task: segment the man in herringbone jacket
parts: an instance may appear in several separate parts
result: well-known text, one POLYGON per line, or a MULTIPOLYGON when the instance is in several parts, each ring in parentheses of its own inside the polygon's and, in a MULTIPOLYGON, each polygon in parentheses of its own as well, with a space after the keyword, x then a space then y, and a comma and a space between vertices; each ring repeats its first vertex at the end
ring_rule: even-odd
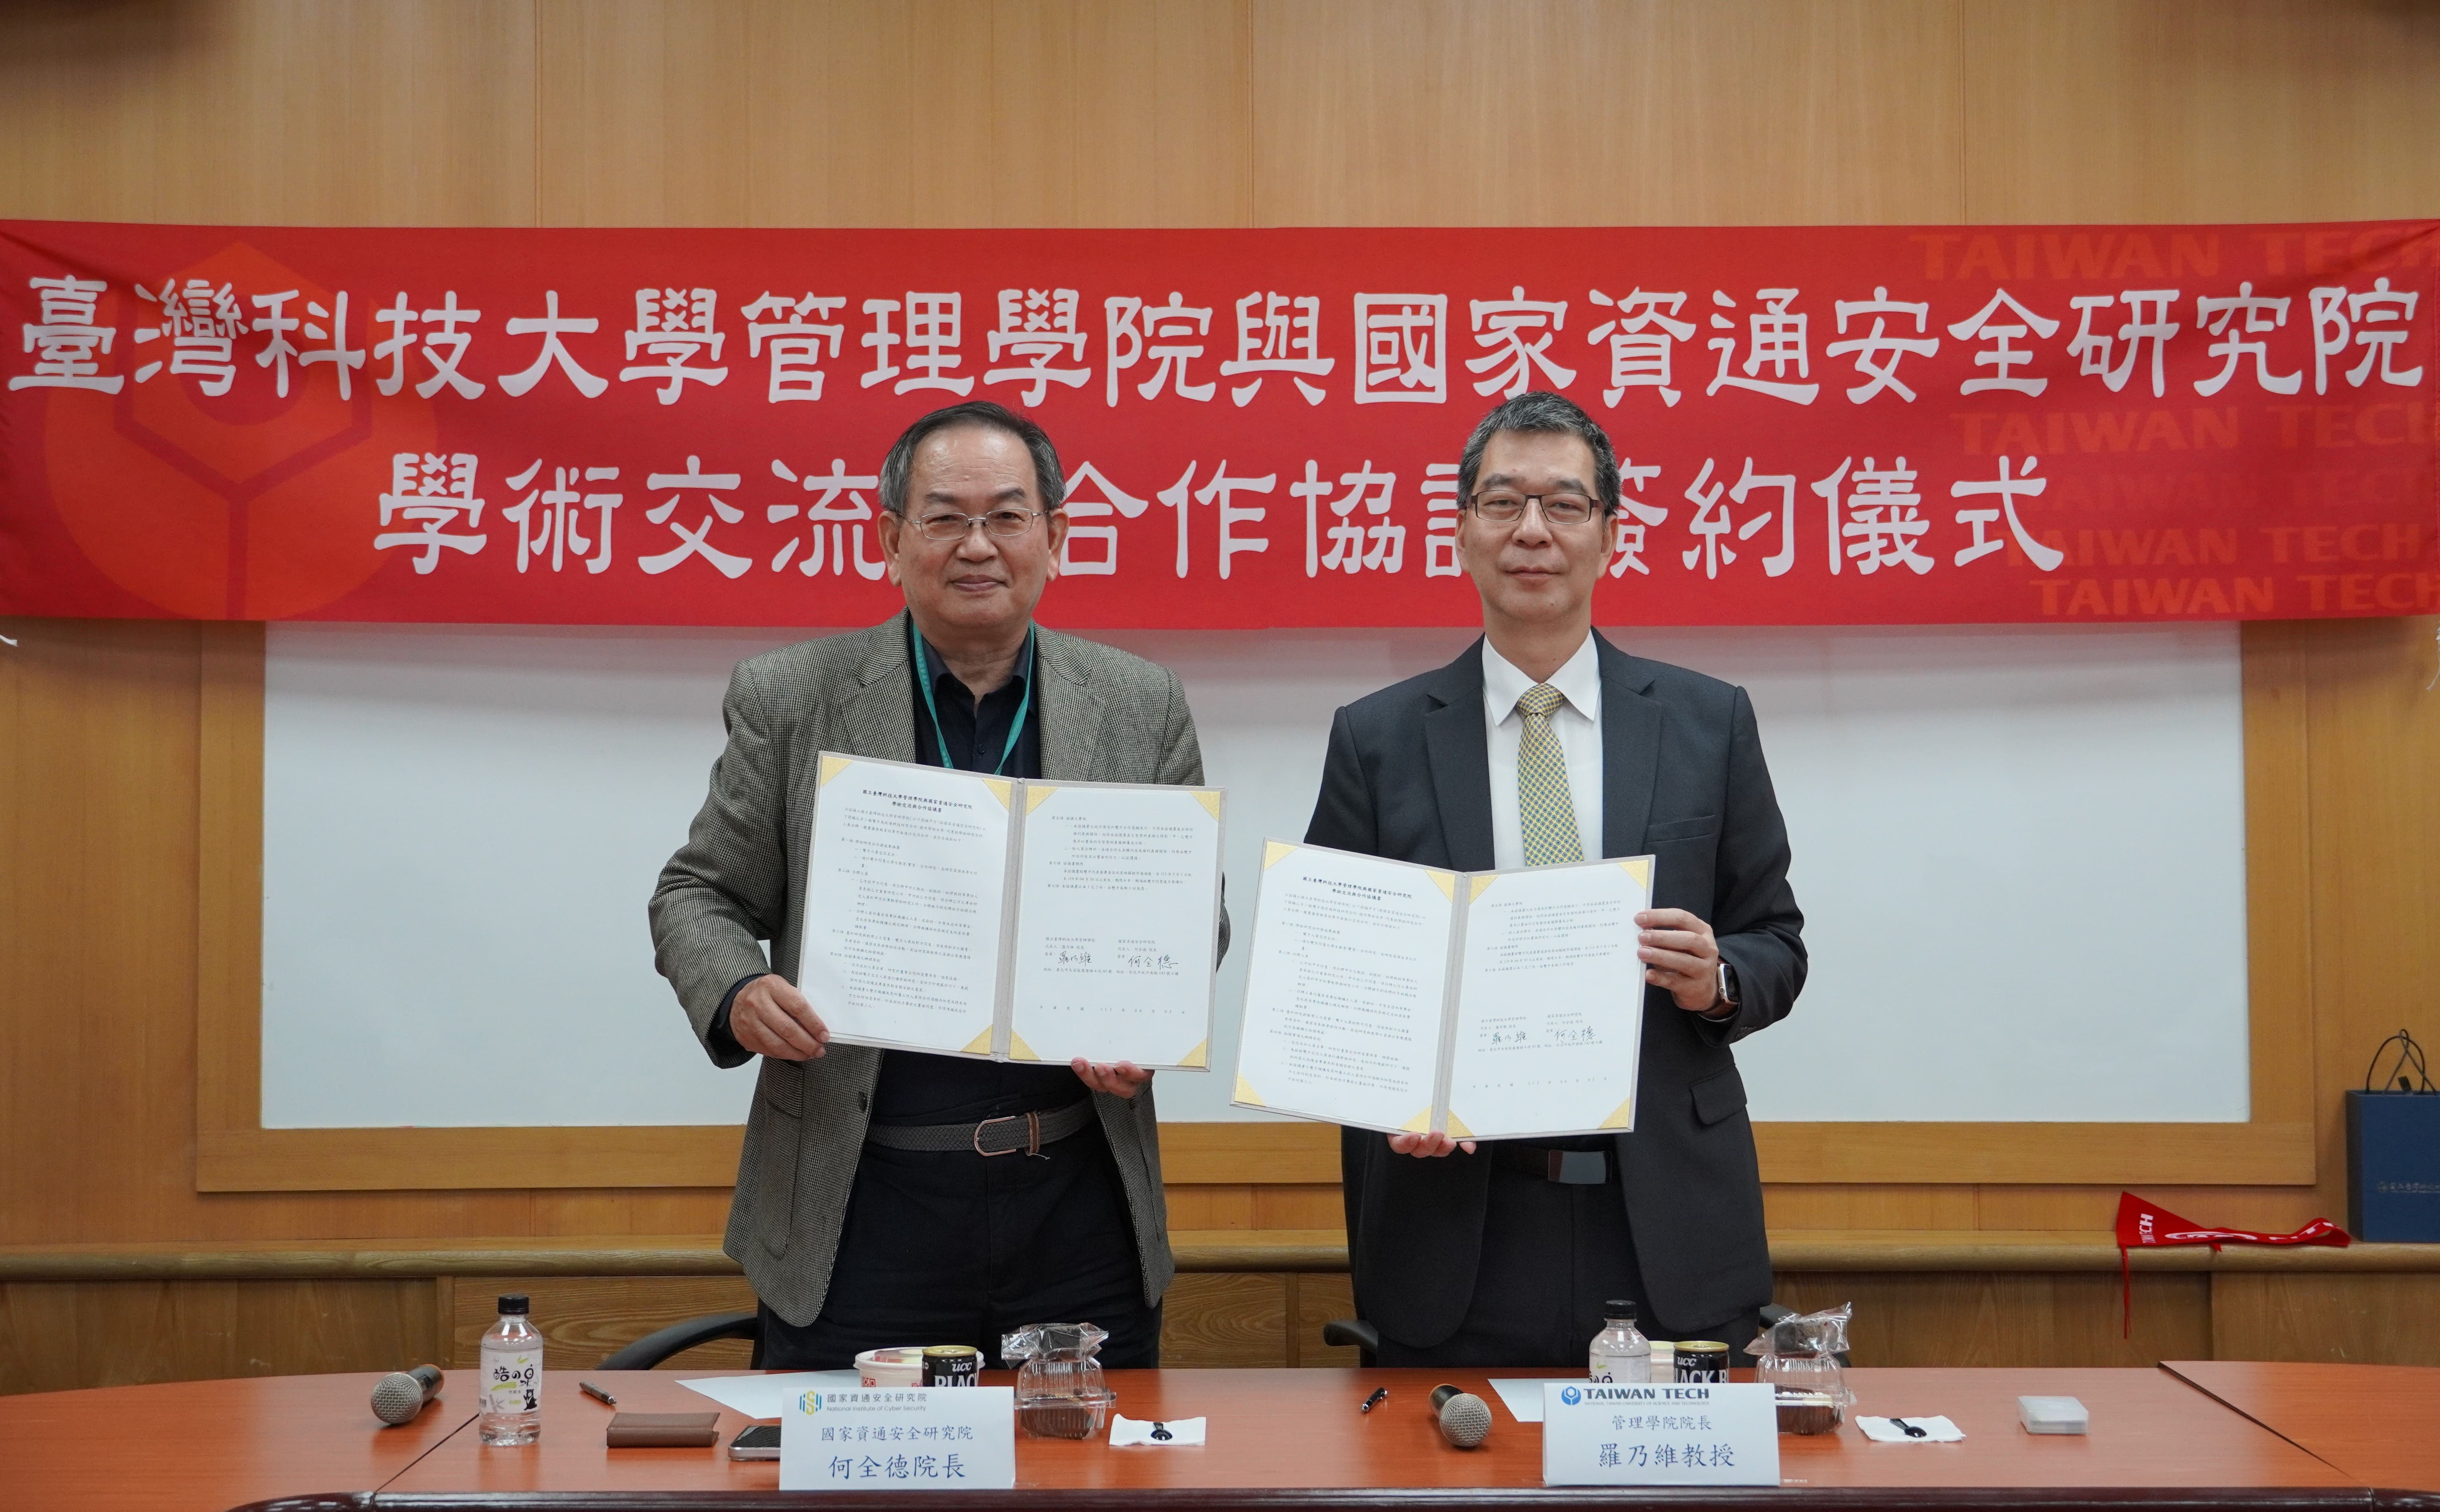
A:
POLYGON ((1032 617, 1066 536, 1060 465, 1049 439, 1032 422, 992 404, 965 404, 924 417, 897 440, 881 470, 880 542, 907 610, 872 628, 794 644, 739 664, 723 705, 728 741, 687 840, 663 870, 649 908, 657 963, 716 1065, 762 1058, 725 1244, 758 1290, 766 1366, 843 1367, 863 1348, 971 1341, 996 1359, 1000 1332, 1032 1321, 1090 1321, 1110 1332, 1102 1359, 1115 1367, 1157 1363, 1161 1298, 1172 1277, 1151 1075, 1130 1065, 1021 1066, 829 1043, 820 1008, 797 990, 804 873, 820 750, 1046 779, 1200 784, 1202 759, 1183 689, 1175 673, 1122 652, 1036 626, 1032 617))

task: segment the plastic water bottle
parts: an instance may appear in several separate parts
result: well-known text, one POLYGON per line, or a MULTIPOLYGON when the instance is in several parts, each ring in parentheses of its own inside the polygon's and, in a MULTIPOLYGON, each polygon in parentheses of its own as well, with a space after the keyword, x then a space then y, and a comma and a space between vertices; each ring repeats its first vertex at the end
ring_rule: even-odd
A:
POLYGON ((486 1445, 522 1445, 537 1440, 540 1431, 540 1401, 544 1358, 542 1338, 529 1323, 529 1298, 524 1294, 509 1294, 498 1297, 499 1319, 480 1339, 482 1395, 478 1425, 479 1439, 486 1445))
POLYGON ((1594 1382, 1642 1384, 1648 1381, 1651 1351, 1650 1343, 1636 1328, 1636 1308, 1630 1300, 1611 1300, 1605 1303, 1606 1326, 1590 1342, 1588 1376, 1594 1382))

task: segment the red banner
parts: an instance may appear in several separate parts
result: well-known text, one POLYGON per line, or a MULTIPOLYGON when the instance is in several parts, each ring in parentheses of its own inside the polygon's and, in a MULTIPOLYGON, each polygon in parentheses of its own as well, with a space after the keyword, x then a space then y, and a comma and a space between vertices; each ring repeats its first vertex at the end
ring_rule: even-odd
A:
POLYGON ((1603 623, 1904 623, 2392 615, 2440 610, 2433 412, 2438 223, 2145 227, 956 231, 220 228, 0 222, 0 612, 39 615, 533 622, 844 625, 874 621, 897 603, 877 557, 875 474, 890 439, 926 409, 978 397, 1031 410, 1060 445, 1075 525, 1047 617, 1076 627, 1459 624, 1478 612, 1454 561, 1455 459, 1475 420, 1501 397, 1532 387, 1568 393, 1610 429, 1626 479, 1615 556, 1596 607, 1603 623))

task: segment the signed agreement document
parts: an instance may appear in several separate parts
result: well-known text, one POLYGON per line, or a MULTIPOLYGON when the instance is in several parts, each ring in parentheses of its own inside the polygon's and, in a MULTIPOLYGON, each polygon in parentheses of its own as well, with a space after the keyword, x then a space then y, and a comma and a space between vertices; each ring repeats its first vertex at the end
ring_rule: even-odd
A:
POLYGON ((1273 839, 1265 842, 1233 1101, 1239 1106, 1390 1132, 1428 1131, 1488 1139, 1632 1130, 1644 990, 1634 915, 1651 906, 1651 855, 1469 874, 1273 839))
POLYGON ((1213 955, 1220 907, 1222 790, 1156 785, 1035 782, 822 752, 805 883, 800 985, 840 1042, 1019 1061, 1130 1061, 1141 1068, 1205 1069, 1213 1006, 1213 955))

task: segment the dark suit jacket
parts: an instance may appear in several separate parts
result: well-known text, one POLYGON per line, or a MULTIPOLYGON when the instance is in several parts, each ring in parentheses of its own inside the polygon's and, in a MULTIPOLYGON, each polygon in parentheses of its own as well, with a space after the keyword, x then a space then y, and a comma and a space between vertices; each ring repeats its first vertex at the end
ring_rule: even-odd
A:
MULTIPOLYGON (((1744 690, 1689 671, 1627 656, 1596 636, 1602 690, 1604 856, 1656 855, 1655 907, 1686 909, 1710 923, 1739 983, 1739 1012, 1716 1024, 1682 1010, 1660 988, 1647 988, 1635 1132, 1616 1137, 1622 1184, 1648 1302, 1663 1320, 1692 1326, 1725 1321, 1768 1300, 1771 1281, 1758 1170, 1743 1086, 1729 1045, 1785 1016, 1805 979, 1802 919, 1787 881, 1789 846, 1744 690)), ((1307 842, 1438 867, 1479 872, 1495 866, 1480 641, 1445 667, 1384 690, 1337 711, 1307 842)), ((1378 1132, 1342 1131, 1343 1177, 1357 1311, 1390 1338, 1418 1348, 1444 1341, 1462 1324, 1476 1279, 1490 1176, 1489 1152, 1427 1160, 1393 1155, 1378 1132)))

